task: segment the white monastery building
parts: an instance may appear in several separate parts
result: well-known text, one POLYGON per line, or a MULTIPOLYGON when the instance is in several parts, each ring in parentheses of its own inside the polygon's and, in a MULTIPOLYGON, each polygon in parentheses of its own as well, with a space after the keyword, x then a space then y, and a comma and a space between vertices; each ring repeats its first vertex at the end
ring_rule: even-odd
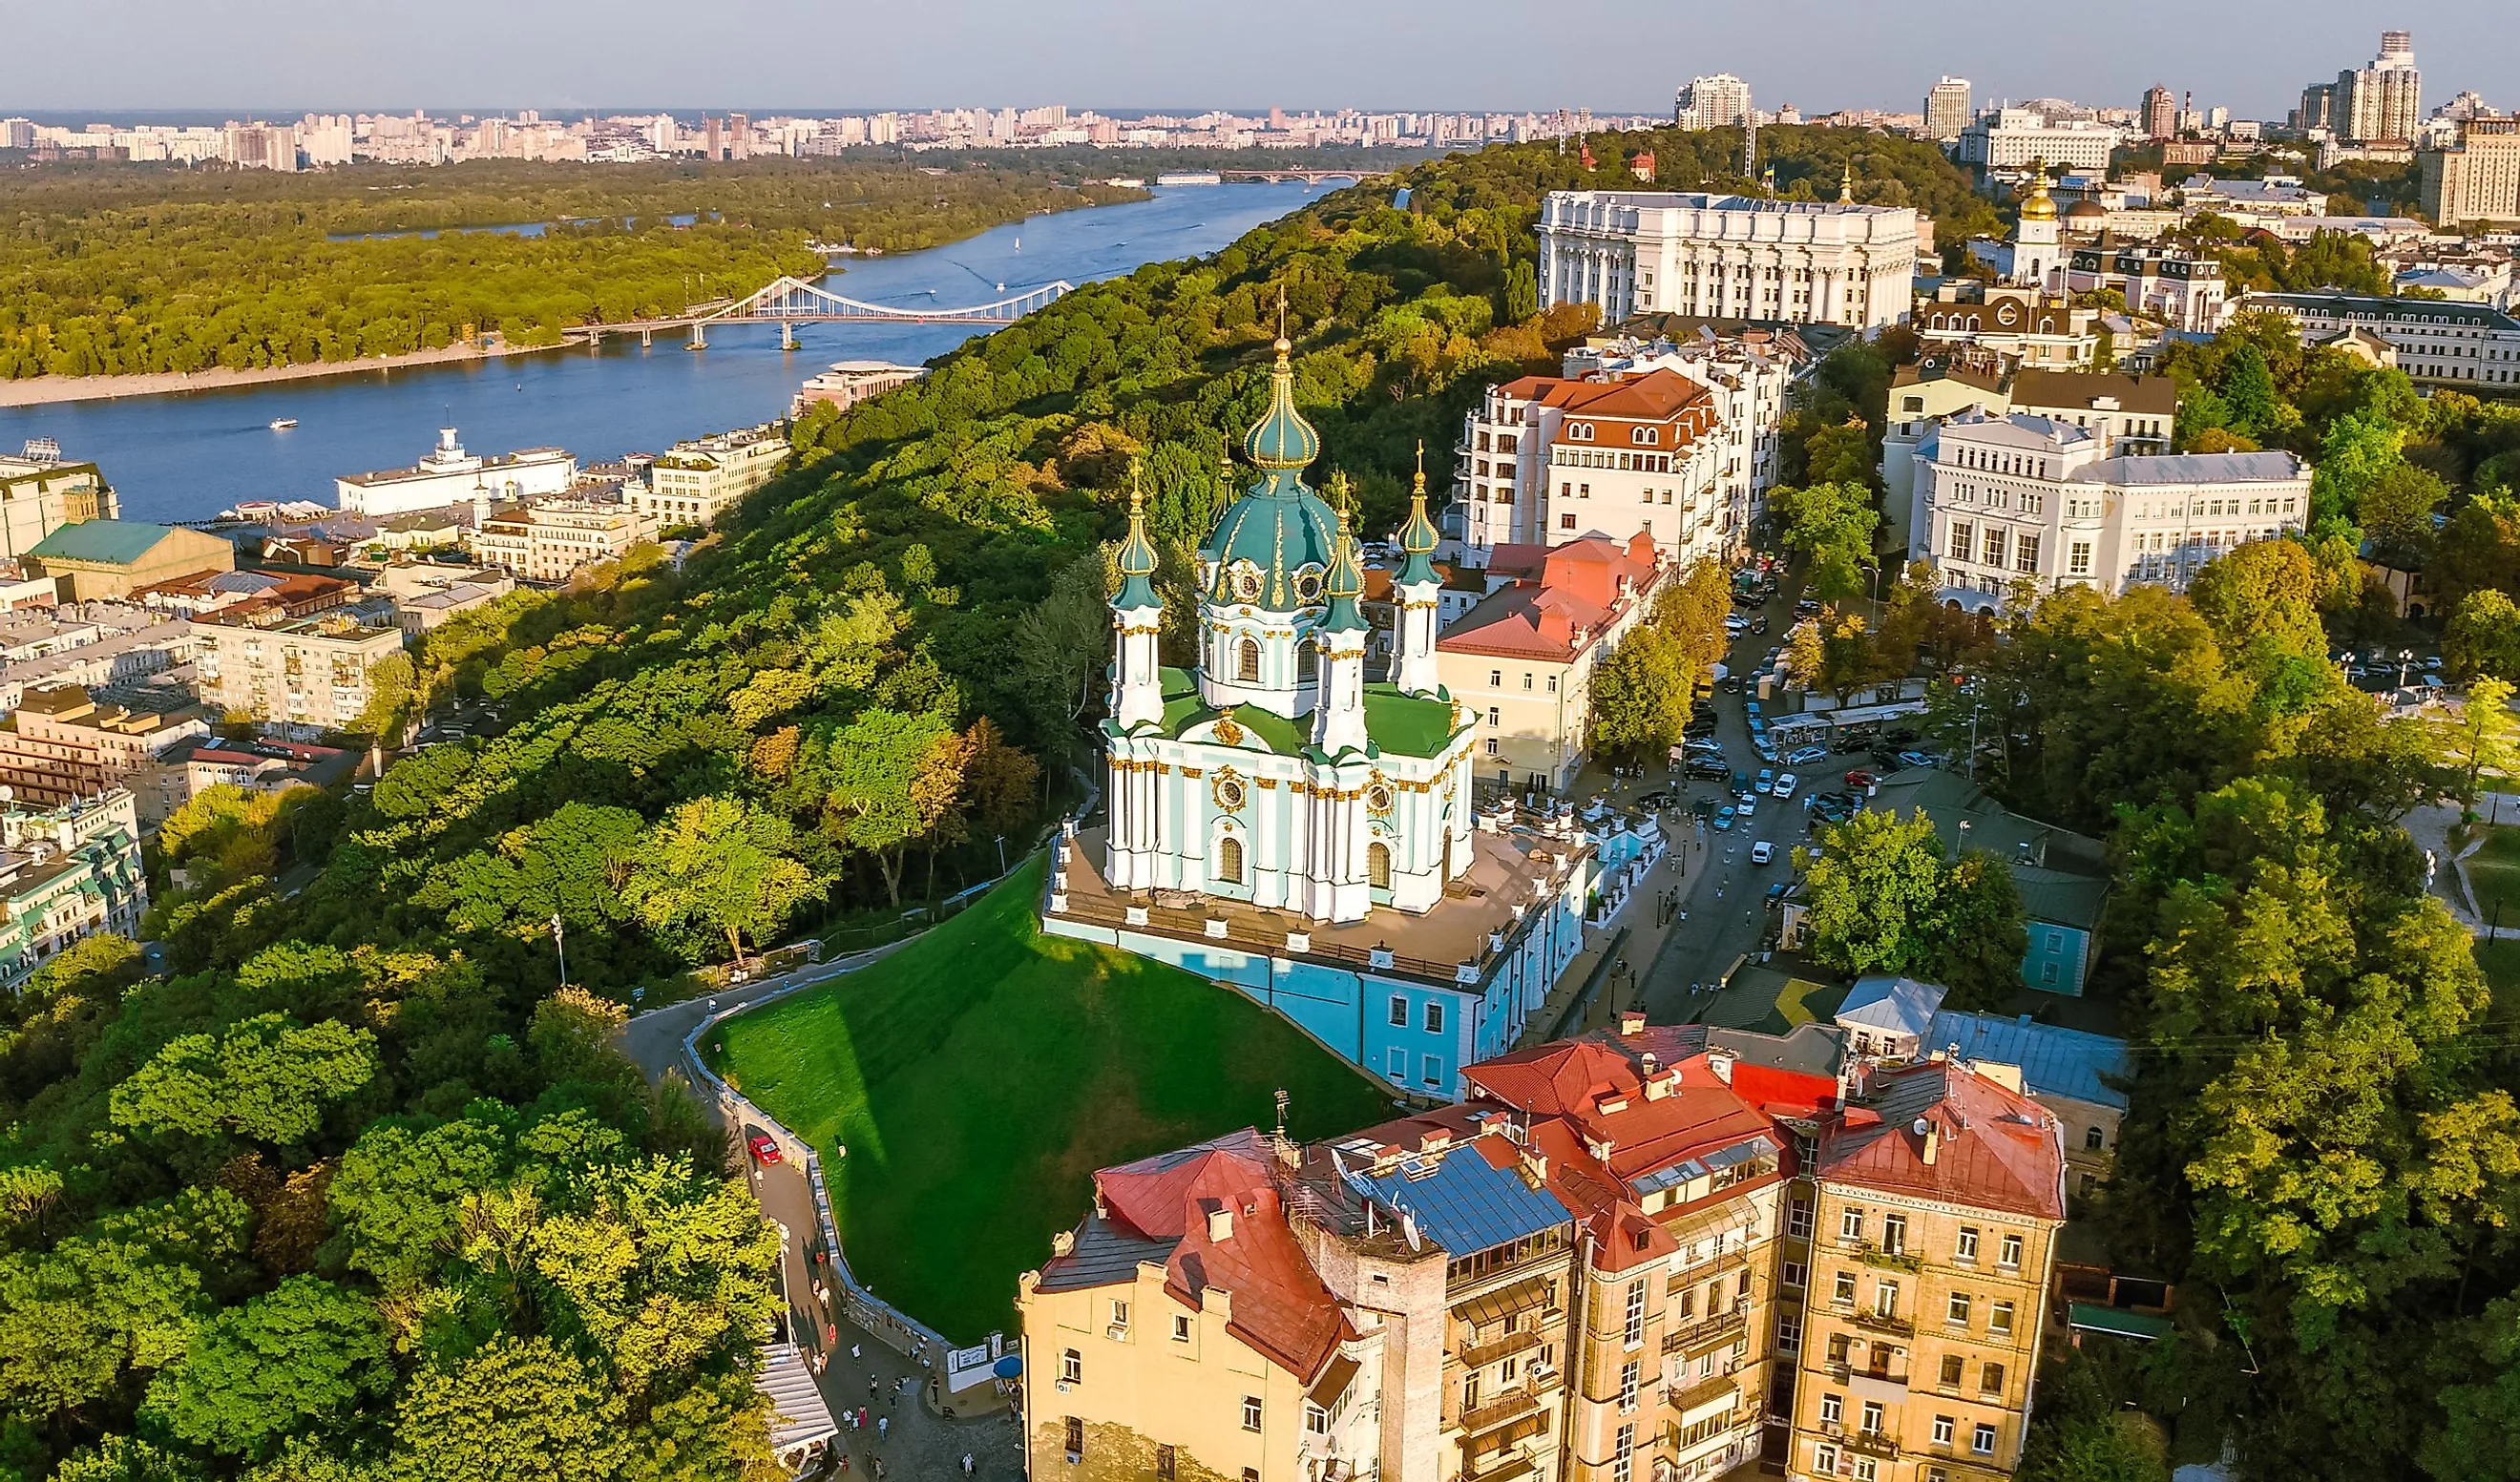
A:
POLYGON ((469 454, 457 441, 457 429, 445 427, 435 447, 412 468, 347 475, 336 479, 338 508, 347 513, 378 517, 483 502, 512 503, 565 494, 574 486, 579 472, 575 457, 556 447, 534 448, 489 458, 469 454))
POLYGON ((1826 323, 1865 331, 1907 320, 1910 312, 1920 226, 1914 209, 1855 204, 1849 182, 1836 202, 1799 202, 1722 194, 1572 191, 1548 194, 1539 222, 1542 306, 1595 302, 1609 325, 1645 311, 1746 320, 1826 323))

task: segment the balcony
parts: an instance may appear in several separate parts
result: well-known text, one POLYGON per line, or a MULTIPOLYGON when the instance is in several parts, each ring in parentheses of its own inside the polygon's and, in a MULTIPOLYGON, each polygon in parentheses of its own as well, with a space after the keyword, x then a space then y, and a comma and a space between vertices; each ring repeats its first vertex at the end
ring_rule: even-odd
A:
POLYGON ((1895 1460, 1900 1453, 1895 1435, 1885 1430, 1869 1430, 1858 1428, 1839 1437, 1841 1444, 1851 1450, 1884 1460, 1895 1460))
POLYGON ((1541 1407, 1537 1395, 1525 1389, 1500 1396, 1460 1415, 1457 1422, 1457 1428, 1466 1435, 1474 1435, 1510 1422, 1536 1412, 1541 1407))
POLYGON ((1913 1253, 1884 1251, 1868 1243, 1857 1251, 1857 1258, 1866 1265, 1877 1268, 1912 1273, 1921 1272, 1924 1264, 1921 1258, 1913 1253))
POLYGON ((1478 1370, 1503 1359, 1539 1346, 1543 1338, 1539 1326, 1534 1325, 1486 1344, 1463 1348, 1460 1353, 1460 1361, 1466 1369, 1478 1370))
POLYGON ((1728 1372, 1712 1376, 1686 1387, 1666 1387, 1666 1397, 1669 1407, 1676 1412, 1686 1412, 1696 1408, 1732 1390, 1736 1384, 1736 1374, 1728 1372))
POLYGON ((1737 1308, 1672 1328, 1664 1337, 1663 1350, 1665 1354, 1711 1346, 1736 1339, 1746 1328, 1746 1313, 1737 1308))
POLYGON ((1912 1337, 1915 1327, 1912 1320, 1892 1314, 1884 1314, 1869 1310, 1859 1310, 1848 1316, 1850 1321, 1858 1326, 1872 1330, 1912 1337))

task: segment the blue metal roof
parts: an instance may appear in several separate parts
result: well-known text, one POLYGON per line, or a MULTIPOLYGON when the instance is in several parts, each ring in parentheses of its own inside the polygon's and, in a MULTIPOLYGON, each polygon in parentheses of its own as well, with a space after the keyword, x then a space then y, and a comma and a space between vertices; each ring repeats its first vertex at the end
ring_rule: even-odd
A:
MULTIPOLYGON (((1533 1190, 1514 1168, 1494 1168, 1475 1146, 1465 1144, 1441 1153, 1408 1159, 1387 1173, 1344 1169, 1351 1185, 1388 1210, 1413 1217, 1420 1233, 1453 1255, 1464 1255, 1569 1224, 1572 1213, 1546 1190, 1533 1190)), ((1342 1164, 1355 1154, 1341 1153, 1342 1164)))
POLYGON ((2024 1088, 2031 1096, 2051 1095, 2124 1110, 2128 1104, 2127 1093, 2104 1085, 2101 1076, 2129 1076, 2126 1040, 1999 1014, 1936 1011, 1919 1047, 1923 1055, 1944 1051, 1957 1044, 1961 1058, 2012 1064, 2021 1068, 2024 1088))

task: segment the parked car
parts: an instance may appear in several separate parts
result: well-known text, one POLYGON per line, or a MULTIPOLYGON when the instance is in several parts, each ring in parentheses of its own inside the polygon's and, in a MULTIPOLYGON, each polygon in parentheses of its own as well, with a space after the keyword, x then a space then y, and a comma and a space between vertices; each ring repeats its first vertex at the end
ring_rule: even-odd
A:
POLYGON ((1791 887, 1791 882, 1779 880, 1771 884, 1764 896, 1764 901, 1767 908, 1773 910, 1780 906, 1785 895, 1791 887))
POLYGON ((1685 739, 1682 749, 1686 755, 1722 755, 1722 745, 1719 741, 1702 738, 1685 739))
POLYGON ((1805 598, 1795 602, 1793 610, 1797 617, 1808 617, 1816 615, 1820 610, 1820 604, 1813 599, 1805 598))
POLYGON ((1734 810, 1735 822, 1746 825, 1755 815, 1755 797, 1749 797, 1741 800, 1734 810))
POLYGON ((1813 765, 1824 761, 1828 754, 1827 747, 1814 744, 1808 744, 1796 748, 1785 755, 1785 764, 1793 766, 1813 765))
POLYGON ((1940 766, 1942 758, 1931 752, 1911 749, 1902 751, 1897 755, 1900 766, 1913 768, 1928 768, 1940 766))
POLYGON ((1847 788, 1864 789, 1874 786, 1876 779, 1872 772, 1862 769, 1849 770, 1844 776, 1843 781, 1847 788))
POLYGON ((1685 725, 1683 733, 1685 740, 1699 740, 1711 737, 1719 724, 1713 720, 1692 720, 1685 725))
POLYGON ((1740 637, 1748 629, 1748 620, 1737 613, 1726 616, 1725 623, 1729 635, 1734 638, 1740 637))
POLYGON ((748 1138, 747 1145, 751 1154, 756 1162, 765 1166, 778 1164, 783 1161, 782 1154, 775 1141, 766 1134, 754 1133, 748 1138))
POLYGON ((1735 695, 1742 693, 1744 689, 1744 683, 1740 676, 1729 673, 1716 687, 1724 693, 1735 695))
POLYGON ((1776 747, 1763 734, 1753 738, 1753 750, 1761 760, 1773 764, 1778 761, 1778 754, 1776 747))
POLYGON ((1774 784, 1776 775, 1773 769, 1763 767, 1757 775, 1754 790, 1762 794, 1766 793, 1774 784))
POLYGON ((1750 626, 1751 632, 1756 635, 1766 635, 1770 629, 1770 620, 1764 613, 1753 620, 1750 626))
POLYGON ((1754 719, 1762 717, 1764 713, 1762 703, 1755 699, 1744 702, 1744 712, 1746 716, 1754 719))
POLYGON ((1754 866, 1767 866, 1776 859, 1776 850, 1772 841, 1761 840, 1753 844, 1750 854, 1750 863, 1754 866))
POLYGON ((1791 798, 1799 784, 1799 779, 1796 774, 1788 772, 1778 776, 1770 790, 1772 795, 1780 799, 1791 798))
POLYGON ((1735 817, 1735 809, 1730 805, 1719 809, 1714 817, 1713 826, 1718 831, 1728 831, 1732 828, 1735 817))
POLYGON ((1698 819, 1708 819, 1714 815, 1717 805, 1715 799, 1710 796, 1701 796, 1691 800, 1690 808, 1691 815, 1698 819))
POLYGON ((1684 775, 1692 780, 1705 780, 1722 781, 1729 778, 1731 771, 1720 756, 1710 757, 1693 757, 1684 765, 1684 775))

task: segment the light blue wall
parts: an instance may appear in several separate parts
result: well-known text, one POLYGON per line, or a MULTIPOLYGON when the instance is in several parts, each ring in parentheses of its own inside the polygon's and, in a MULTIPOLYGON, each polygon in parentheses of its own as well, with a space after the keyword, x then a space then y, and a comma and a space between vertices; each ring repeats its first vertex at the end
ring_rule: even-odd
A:
POLYGON ((2024 981, 2036 989, 2079 998, 2083 993, 2091 943, 2090 934, 2080 928, 2033 920, 2026 923, 2030 946, 2022 962, 2021 972, 2024 981))

